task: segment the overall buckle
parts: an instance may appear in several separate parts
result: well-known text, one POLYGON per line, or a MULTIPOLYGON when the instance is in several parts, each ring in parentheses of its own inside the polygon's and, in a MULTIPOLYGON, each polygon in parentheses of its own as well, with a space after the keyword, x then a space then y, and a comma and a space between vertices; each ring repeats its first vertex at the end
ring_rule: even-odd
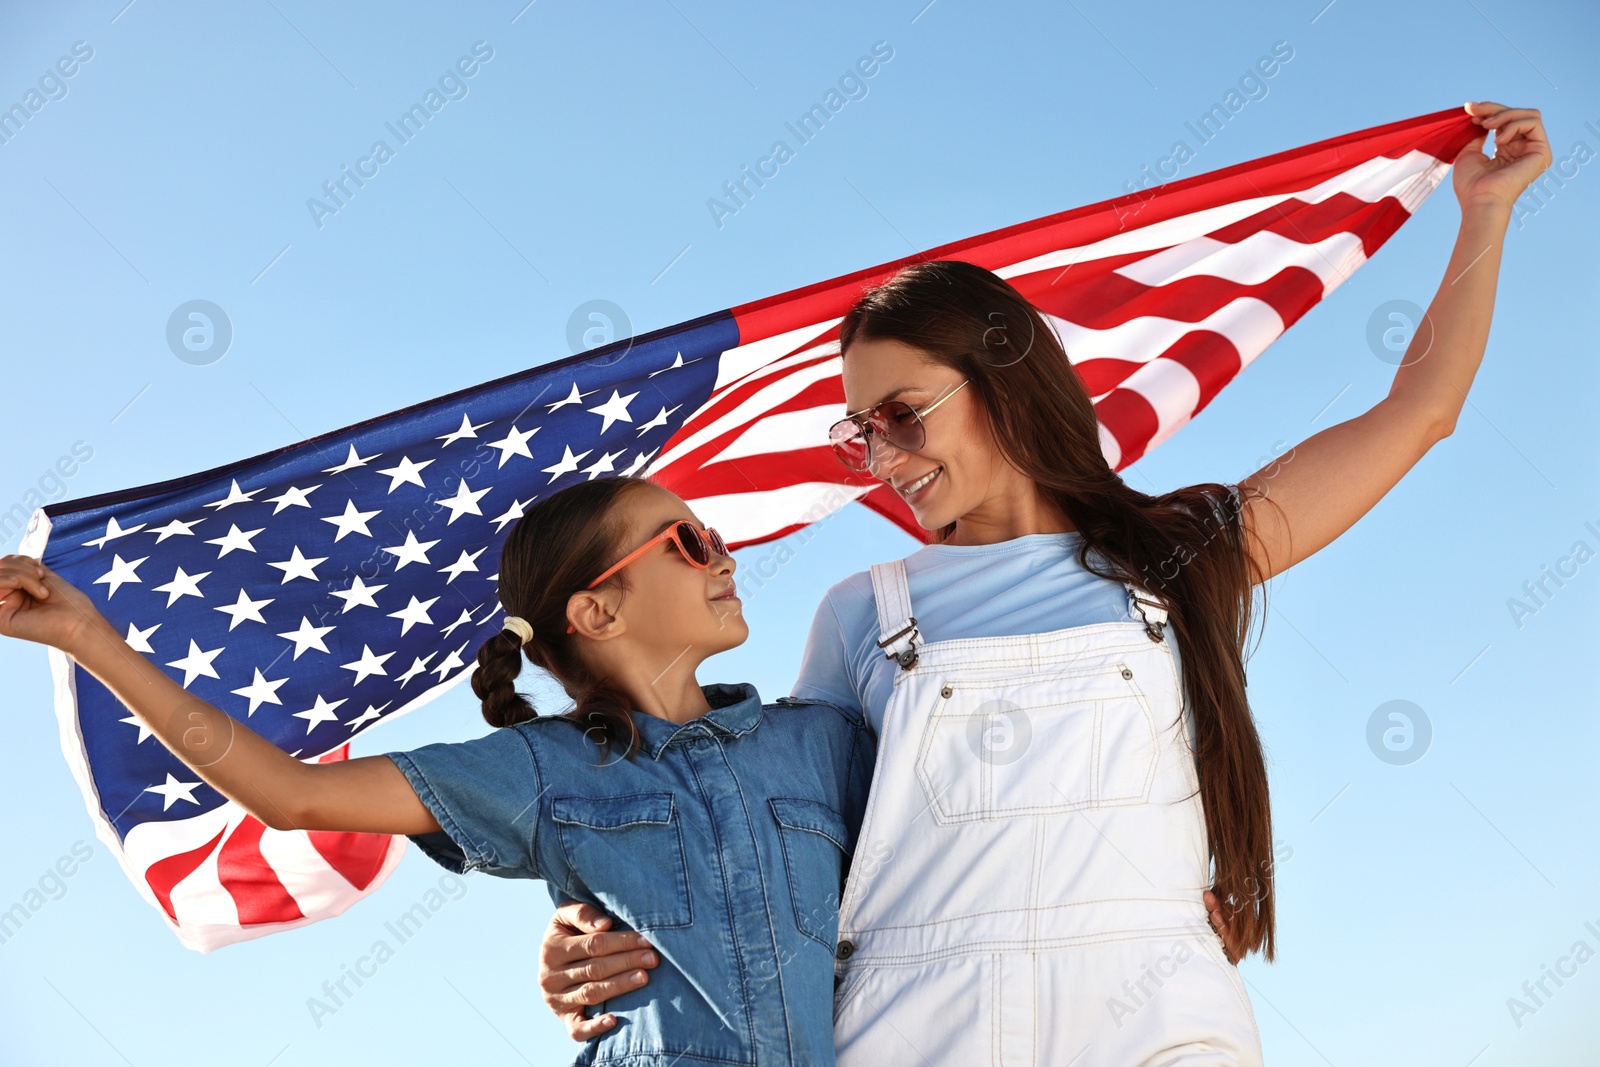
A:
POLYGON ((917 663, 918 655, 914 642, 919 635, 916 619, 912 616, 908 624, 890 637, 880 639, 875 642, 878 648, 885 650, 886 658, 893 659, 905 670, 911 669, 917 663), (900 652, 889 651, 887 647, 909 634, 912 644, 900 652))
POLYGON ((1135 595, 1133 599, 1137 610, 1144 624, 1147 635, 1154 643, 1164 640, 1163 623, 1152 620, 1145 612, 1144 608, 1145 604, 1156 608, 1165 608, 1158 602, 1144 599, 1135 595))

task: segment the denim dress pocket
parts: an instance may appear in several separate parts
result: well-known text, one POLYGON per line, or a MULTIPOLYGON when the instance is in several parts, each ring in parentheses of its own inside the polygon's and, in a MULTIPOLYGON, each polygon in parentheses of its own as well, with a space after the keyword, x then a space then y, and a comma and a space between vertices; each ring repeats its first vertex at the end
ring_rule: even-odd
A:
POLYGON ((672 792, 644 792, 611 797, 553 796, 551 812, 570 868, 597 897, 607 910, 637 930, 691 926, 692 908, 681 829, 675 814, 672 792))
POLYGON ((796 924, 800 932, 822 944, 831 954, 835 948, 844 863, 849 857, 848 832, 843 815, 827 804, 804 798, 771 797, 769 801, 779 832, 796 924))

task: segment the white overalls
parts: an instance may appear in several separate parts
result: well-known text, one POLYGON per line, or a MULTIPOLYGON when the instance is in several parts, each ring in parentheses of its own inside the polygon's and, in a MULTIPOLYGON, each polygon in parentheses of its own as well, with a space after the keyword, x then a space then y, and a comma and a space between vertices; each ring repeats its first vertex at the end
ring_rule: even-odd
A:
POLYGON ((1259 1036, 1244 985, 1208 924, 1202 893, 1210 886, 1208 845, 1178 667, 1166 631, 1166 611, 1151 594, 1129 583, 1131 621, 1084 625, 1030 635, 923 642, 917 632, 902 560, 872 567, 881 646, 899 666, 883 719, 872 789, 840 908, 834 1016, 839 1067, 922 1065, 1061 1067, 1261 1064, 1259 1036))

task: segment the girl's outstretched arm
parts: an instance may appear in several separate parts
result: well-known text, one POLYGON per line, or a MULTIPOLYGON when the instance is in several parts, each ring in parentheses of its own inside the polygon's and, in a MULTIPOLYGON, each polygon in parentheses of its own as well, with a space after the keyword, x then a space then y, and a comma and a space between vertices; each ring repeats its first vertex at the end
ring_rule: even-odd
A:
POLYGON ((1462 212, 1457 241, 1436 294, 1409 345, 1386 398, 1362 415, 1326 428, 1240 482, 1255 582, 1262 582, 1322 549, 1368 512, 1433 445, 1453 431, 1487 344, 1503 245, 1515 200, 1549 164, 1552 156, 1538 110, 1510 108, 1491 102, 1470 103, 1469 113, 1485 133, 1496 131, 1496 151, 1492 159, 1482 152, 1483 136, 1465 145, 1453 163, 1453 184, 1462 212))
POLYGON ((216 707, 190 693, 131 648, 87 596, 35 558, 18 555, 0 556, 0 634, 58 647, 102 682, 161 742, 201 778, 271 828, 410 834, 437 832, 441 828, 394 762, 383 755, 325 764, 307 764, 295 759, 216 707))

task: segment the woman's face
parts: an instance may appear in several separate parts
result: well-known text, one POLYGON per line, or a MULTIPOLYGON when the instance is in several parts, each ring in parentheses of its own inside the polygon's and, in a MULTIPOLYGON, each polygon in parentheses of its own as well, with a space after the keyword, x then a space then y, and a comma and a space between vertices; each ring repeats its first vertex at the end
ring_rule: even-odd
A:
MULTIPOLYGON (((994 496, 1008 491, 1019 472, 1004 461, 990 430, 978 391, 970 382, 923 418, 926 440, 919 452, 906 452, 887 444, 873 433, 870 473, 889 484, 908 505, 922 528, 936 530, 974 511, 994 496)), ((961 385, 961 373, 931 359, 925 351, 898 340, 867 338, 853 341, 841 365, 847 411, 854 413, 892 399, 902 400, 919 412, 961 385)))
MULTIPOLYGON (((681 553, 675 541, 665 539, 625 566, 626 593, 608 583, 596 591, 624 626, 629 653, 663 669, 692 650, 699 660, 741 644, 749 635, 740 600, 734 593, 734 559, 712 552, 708 568, 696 568, 681 553)), ((705 529, 682 499, 660 486, 648 485, 628 493, 617 505, 626 530, 617 555, 617 561, 652 538, 672 522, 688 518, 700 531, 705 529)))

